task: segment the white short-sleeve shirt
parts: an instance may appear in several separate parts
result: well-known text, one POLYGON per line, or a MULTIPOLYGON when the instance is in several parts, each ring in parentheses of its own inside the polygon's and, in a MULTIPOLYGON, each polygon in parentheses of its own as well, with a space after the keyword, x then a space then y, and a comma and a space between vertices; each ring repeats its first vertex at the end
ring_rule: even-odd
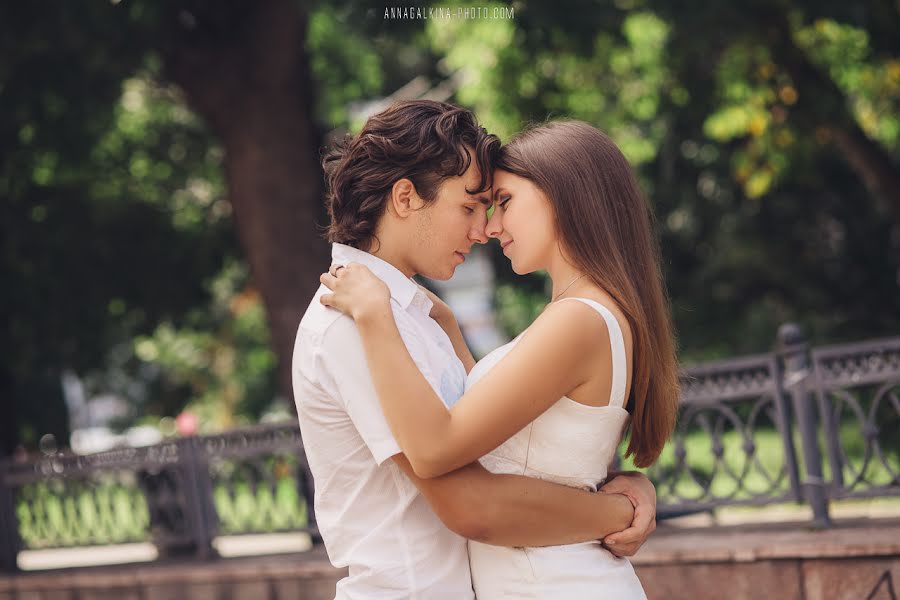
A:
MULTIPOLYGON (((305 451, 315 483, 315 510, 318 527, 333 565, 349 568, 349 576, 338 583, 336 599, 407 599, 464 600, 474 598, 465 541, 444 526, 415 487, 390 458, 401 453, 382 412, 367 365, 361 339, 353 319, 320 304, 319 297, 329 291, 321 285, 303 317, 297 333, 292 362, 293 387, 305 451)), ((382 259, 348 246, 335 244, 332 252, 333 264, 362 263, 390 287, 394 317, 409 352, 435 391, 451 406, 464 392, 466 373, 444 331, 428 315, 433 304, 414 282, 382 259)))

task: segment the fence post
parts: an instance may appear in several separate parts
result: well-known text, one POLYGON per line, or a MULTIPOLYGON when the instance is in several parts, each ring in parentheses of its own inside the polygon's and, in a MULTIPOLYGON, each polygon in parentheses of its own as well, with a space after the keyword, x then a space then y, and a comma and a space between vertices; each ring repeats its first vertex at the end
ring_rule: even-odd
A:
POLYGON ((191 534, 193 538, 195 557, 204 560, 218 556, 211 543, 213 539, 215 526, 210 509, 213 503, 212 494, 212 487, 209 474, 208 456, 200 448, 202 439, 194 436, 179 440, 179 455, 188 460, 182 459, 182 466, 187 467, 183 472, 185 477, 184 481, 186 485, 185 494, 187 505, 191 534))
POLYGON ((818 442, 817 417, 807 383, 811 374, 808 343, 801 327, 794 323, 786 323, 779 327, 777 338, 778 352, 783 360, 784 388, 790 393, 795 416, 801 437, 804 467, 804 474, 802 483, 805 498, 813 510, 814 525, 823 528, 828 527, 831 523, 828 512, 828 502, 822 467, 822 458, 818 442))
POLYGON ((192 556, 204 559, 214 557, 215 552, 211 545, 213 536, 210 525, 208 503, 212 502, 209 486, 203 485, 209 478, 205 460, 200 458, 194 444, 194 438, 183 438, 159 446, 168 446, 166 451, 175 455, 176 462, 153 462, 143 465, 137 473, 138 481, 146 499, 150 515, 151 536, 162 558, 175 558, 192 556))
POLYGON ((305 450, 300 450, 303 454, 303 459, 297 471, 303 496, 306 503, 307 513, 307 529, 313 543, 319 545, 322 541, 321 533, 318 531, 318 526, 315 514, 314 499, 315 498, 314 483, 311 471, 306 461, 305 450))
POLYGON ((804 491, 801 485, 799 471, 799 463, 797 459, 797 453, 793 438, 794 429, 792 416, 784 386, 785 382, 784 365, 778 360, 774 359, 773 375, 775 379, 775 403, 778 419, 778 428, 784 449, 786 464, 792 492, 797 502, 802 502, 804 498, 804 491))
POLYGON ((7 475, 10 464, 8 460, 2 459, 0 463, 0 572, 13 572, 18 570, 17 559, 20 542, 17 517, 15 511, 12 486, 7 482, 7 475))

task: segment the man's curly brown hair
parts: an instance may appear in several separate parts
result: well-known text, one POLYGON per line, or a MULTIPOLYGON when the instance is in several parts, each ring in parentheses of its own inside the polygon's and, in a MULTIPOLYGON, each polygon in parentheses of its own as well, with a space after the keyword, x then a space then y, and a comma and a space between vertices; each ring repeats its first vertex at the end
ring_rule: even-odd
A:
POLYGON ((348 136, 323 156, 327 196, 326 201, 331 223, 326 234, 329 242, 346 244, 367 251, 375 239, 376 225, 386 208, 388 194, 395 182, 406 177, 413 183, 419 196, 428 204, 436 199, 440 184, 449 177, 463 175, 474 161, 480 173, 479 187, 468 192, 474 194, 490 189, 493 163, 500 147, 500 140, 480 126, 473 112, 447 103, 425 100, 417 100, 397 103, 370 118, 357 136, 348 136))

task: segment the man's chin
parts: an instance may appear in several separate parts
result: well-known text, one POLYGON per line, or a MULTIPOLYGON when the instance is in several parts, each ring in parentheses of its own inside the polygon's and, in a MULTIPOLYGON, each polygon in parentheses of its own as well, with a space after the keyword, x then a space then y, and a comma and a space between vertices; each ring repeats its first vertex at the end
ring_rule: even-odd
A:
POLYGON ((423 271, 419 274, 431 280, 440 281, 446 281, 452 278, 455 273, 456 266, 451 266, 446 269, 440 270, 441 271, 436 270, 432 272, 427 272, 423 271))
POLYGON ((450 273, 445 273, 440 276, 432 277, 432 279, 439 281, 446 281, 451 279, 455 273, 456 267, 452 267, 449 272, 450 273))

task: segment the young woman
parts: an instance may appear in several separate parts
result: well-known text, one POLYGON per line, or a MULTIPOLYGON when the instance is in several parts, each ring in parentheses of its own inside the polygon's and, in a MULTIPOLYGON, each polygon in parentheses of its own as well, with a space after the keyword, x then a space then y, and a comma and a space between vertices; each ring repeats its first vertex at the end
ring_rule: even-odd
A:
MULTIPOLYGON (((594 491, 605 479, 624 430, 631 427, 627 453, 639 467, 655 462, 675 423, 678 385, 673 336, 650 213, 627 161, 609 137, 584 122, 558 120, 519 133, 500 153, 493 179, 494 210, 485 232, 499 241, 517 274, 546 270, 552 281, 552 299, 542 314, 517 338, 474 363, 444 305, 434 307, 469 373, 465 394, 449 410, 427 382, 406 349, 393 319, 387 287, 364 267, 355 263, 322 275, 322 282, 334 291, 321 300, 356 319, 378 395, 394 435, 419 476, 435 477, 479 459, 492 472, 523 474, 594 491)), ((478 598, 644 598, 643 591, 629 562, 606 551, 599 542, 540 548, 507 548, 468 543, 474 588, 478 598)))

